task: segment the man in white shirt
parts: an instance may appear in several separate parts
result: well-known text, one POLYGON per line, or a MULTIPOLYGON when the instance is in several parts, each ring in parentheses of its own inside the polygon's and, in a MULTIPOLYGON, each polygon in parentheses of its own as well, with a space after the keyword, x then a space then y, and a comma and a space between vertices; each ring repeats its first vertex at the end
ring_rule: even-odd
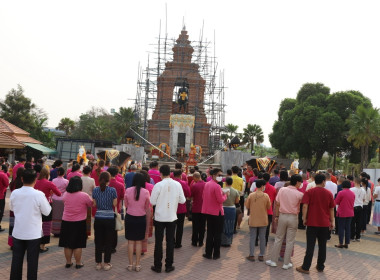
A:
POLYGON ((326 178, 325 189, 329 190, 332 194, 334 198, 335 198, 335 197, 337 193, 337 184, 335 184, 335 183, 331 181, 331 175, 328 173, 325 174, 326 178))
POLYGON ((155 229, 155 240, 154 261, 154 265, 150 268, 155 272, 160 273, 162 268, 163 248, 162 246, 164 230, 166 230, 166 258, 165 271, 170 272, 175 269, 173 265, 174 245, 174 236, 176 224, 178 203, 184 204, 186 200, 181 184, 170 178, 170 167, 167 165, 161 165, 160 170, 162 181, 156 183, 152 191, 150 201, 152 205, 155 205, 154 223, 155 229))
POLYGON ((349 189, 355 194, 354 209, 354 216, 352 220, 351 221, 351 240, 354 241, 360 242, 361 232, 361 225, 363 206, 363 201, 364 203, 366 193, 360 184, 361 182, 360 178, 355 178, 354 181, 355 186, 349 189))
POLYGON ((27 273, 27 279, 37 279, 38 262, 40 247, 40 240, 42 236, 42 214, 46 216, 50 214, 51 208, 43 192, 34 189, 37 175, 33 169, 26 169, 22 175, 23 187, 20 188, 13 191, 10 197, 10 210, 14 212, 15 222, 12 235, 13 239, 13 252, 10 278, 11 280, 22 279, 23 261, 26 250, 27 252, 27 262, 28 266, 27 273))

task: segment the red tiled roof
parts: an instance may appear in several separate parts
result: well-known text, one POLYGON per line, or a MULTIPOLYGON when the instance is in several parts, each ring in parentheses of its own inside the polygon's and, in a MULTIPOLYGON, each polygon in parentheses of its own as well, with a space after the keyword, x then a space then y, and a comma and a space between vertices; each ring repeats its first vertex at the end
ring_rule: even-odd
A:
POLYGON ((0 119, 0 132, 2 132, 8 134, 8 135, 13 134, 19 134, 29 136, 29 133, 16 126, 1 118, 0 119))
POLYGON ((20 142, 14 138, 5 134, 0 132, 0 148, 12 148, 21 149, 25 147, 25 145, 21 142, 20 142))
POLYGON ((14 136, 11 136, 19 141, 19 142, 26 143, 42 144, 41 142, 31 137, 27 136, 12 135, 14 136))

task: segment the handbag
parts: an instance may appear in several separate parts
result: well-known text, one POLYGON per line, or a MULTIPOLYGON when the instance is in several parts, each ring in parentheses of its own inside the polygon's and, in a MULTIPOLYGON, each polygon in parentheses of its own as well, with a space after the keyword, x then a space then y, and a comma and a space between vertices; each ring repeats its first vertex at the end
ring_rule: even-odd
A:
POLYGON ((124 229, 123 223, 121 219, 121 217, 119 213, 115 212, 115 229, 116 231, 120 231, 124 229))

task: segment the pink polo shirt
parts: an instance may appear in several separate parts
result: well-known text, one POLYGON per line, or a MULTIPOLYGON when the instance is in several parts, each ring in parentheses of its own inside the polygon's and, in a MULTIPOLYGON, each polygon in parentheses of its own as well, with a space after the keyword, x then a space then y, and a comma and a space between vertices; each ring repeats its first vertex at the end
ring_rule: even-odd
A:
MULTIPOLYGON (((191 197, 191 192, 189 187, 187 183, 187 181, 184 181, 177 178, 172 179, 180 183, 182 187, 184 194, 185 197, 187 198, 191 197)), ((187 213, 187 210, 186 203, 181 204, 180 202, 178 205, 177 212, 177 214, 180 214, 187 213)))
POLYGON ((62 220, 67 221, 82 221, 86 219, 87 215, 87 208, 92 206, 93 202, 89 195, 85 192, 79 191, 80 192, 71 193, 65 192, 63 196, 64 208, 63 217, 62 215, 62 220))
POLYGON ((203 192, 203 196, 202 213, 217 216, 219 216, 219 214, 224 215, 223 204, 223 203, 227 198, 227 194, 223 193, 221 188, 219 184, 217 184, 213 179, 205 184, 203 192))
POLYGON ((140 194, 139 199, 140 200, 136 201, 135 196, 135 187, 129 187, 131 188, 127 188, 125 192, 124 201, 126 209, 126 213, 132 216, 142 216, 146 215, 146 211, 149 209, 150 205, 150 198, 149 191, 143 188, 140 189, 140 194))
POLYGON ((281 188, 278 193, 276 197, 276 202, 280 202, 280 207, 279 209, 280 213, 298 215, 300 208, 300 204, 302 200, 303 196, 302 192, 298 191, 296 187, 289 185, 291 186, 281 188))
POLYGON ((155 184, 161 181, 161 176, 159 170, 155 169, 150 169, 148 172, 149 176, 154 180, 155 184))
POLYGON ((336 198, 335 199, 335 204, 339 206, 337 210, 337 212, 336 216, 341 218, 348 217, 353 217, 354 215, 354 208, 355 194, 349 189, 344 189, 338 193, 336 198))

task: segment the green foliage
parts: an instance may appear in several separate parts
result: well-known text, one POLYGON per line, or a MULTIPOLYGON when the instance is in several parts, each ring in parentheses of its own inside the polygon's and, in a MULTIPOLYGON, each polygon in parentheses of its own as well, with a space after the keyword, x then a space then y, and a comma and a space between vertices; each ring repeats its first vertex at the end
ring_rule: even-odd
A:
POLYGON ((225 132, 229 134, 230 139, 232 139, 233 136, 236 135, 238 127, 238 125, 228 124, 225 127, 225 132))
POLYGON ((254 143, 256 140, 257 145, 260 145, 263 141, 264 143, 264 137, 262 129, 259 125, 253 124, 248 124, 246 128, 243 129, 243 143, 250 143, 251 149, 251 154, 252 152, 254 147, 254 143))
POLYGON ((280 155, 284 157, 289 153, 296 152, 301 158, 314 159, 313 169, 317 169, 324 153, 327 152, 332 155, 337 153, 344 154, 350 154, 353 146, 346 140, 349 129, 346 119, 355 111, 358 105, 372 106, 370 100, 357 91, 353 91, 339 92, 331 94, 329 88, 320 83, 313 84, 307 83, 302 86, 297 95, 296 99, 285 99, 281 102, 278 114, 278 119, 273 126, 273 132, 269 135, 269 139, 273 147, 277 148, 280 155))
POLYGON ((66 117, 61 119, 57 127, 55 128, 66 132, 66 136, 70 136, 75 127, 75 122, 69 118, 66 117))
POLYGON ((44 131, 43 127, 46 126, 48 118, 45 112, 37 107, 31 100, 24 95, 24 91, 21 85, 17 85, 17 89, 11 89, 6 96, 3 102, 0 102, 0 117, 13 124, 30 133, 30 136, 40 141, 45 145, 51 148, 55 147, 54 137, 52 133, 44 131))

